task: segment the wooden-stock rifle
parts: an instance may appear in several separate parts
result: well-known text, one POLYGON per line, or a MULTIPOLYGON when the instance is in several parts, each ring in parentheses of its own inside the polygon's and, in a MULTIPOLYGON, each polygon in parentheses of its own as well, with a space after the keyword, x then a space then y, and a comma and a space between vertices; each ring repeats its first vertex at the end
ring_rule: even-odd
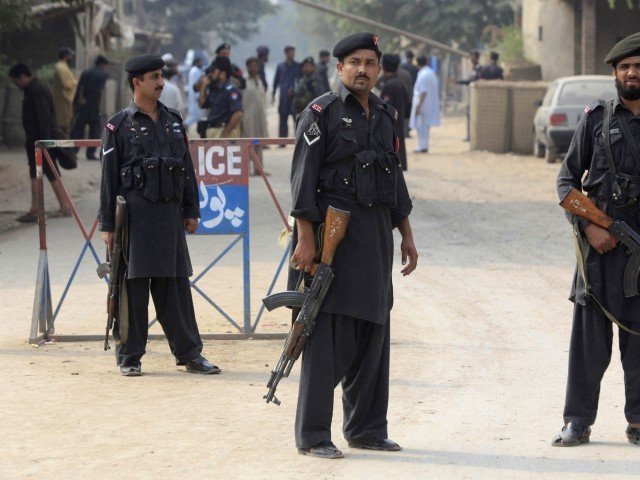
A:
POLYGON ((268 392, 264 397, 267 403, 273 401, 277 406, 281 403, 274 395, 279 382, 284 377, 288 377, 294 364, 306 346, 308 338, 312 333, 316 323, 316 318, 323 301, 334 277, 331 267, 336 250, 344 237, 350 216, 349 212, 329 207, 325 218, 323 236, 323 244, 320 264, 314 264, 311 273, 313 279, 310 287, 305 292, 289 291, 274 294, 262 300, 268 311, 284 306, 300 308, 299 314, 293 324, 285 344, 284 349, 267 385, 268 392))
POLYGON ((580 191, 572 187, 560 203, 565 210, 607 230, 614 236, 619 243, 625 246, 626 252, 630 257, 625 268, 623 283, 625 297, 632 297, 638 295, 638 277, 640 273, 640 235, 627 224, 623 221, 613 219, 597 207, 594 202, 580 191))

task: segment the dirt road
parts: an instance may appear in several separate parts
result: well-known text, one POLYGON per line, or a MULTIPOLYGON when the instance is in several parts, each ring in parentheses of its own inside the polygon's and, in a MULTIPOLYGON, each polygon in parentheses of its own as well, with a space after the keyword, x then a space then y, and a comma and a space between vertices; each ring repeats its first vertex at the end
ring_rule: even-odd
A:
MULTIPOLYGON (((470 152, 460 140, 464 134, 464 118, 446 118, 443 127, 434 130, 432 153, 410 159, 409 187, 414 199, 413 227, 420 255, 419 269, 409 279, 399 276, 399 254, 394 275, 396 301, 392 316, 391 398, 389 416, 389 435, 405 448, 400 454, 370 453, 349 449, 342 438, 339 389, 336 393, 334 442, 346 452, 344 460, 330 462, 297 455, 292 441, 298 370, 280 386, 281 407, 263 404, 264 384, 282 345, 280 341, 207 341, 204 353, 224 369, 223 375, 206 379, 179 372, 164 341, 150 341, 143 365, 145 376, 135 379, 118 376, 112 352, 104 353, 99 343, 61 343, 34 348, 27 345, 37 261, 37 230, 23 227, 0 235, 0 362, 0 440, 0 479, 104 479, 349 478, 511 479, 546 478, 621 478, 638 475, 638 448, 625 442, 622 374, 616 354, 603 383, 600 413, 590 445, 574 449, 554 449, 548 444, 561 425, 572 304, 566 300, 573 268, 573 253, 569 229, 556 202, 554 183, 558 167, 531 157, 470 152)), ((252 179, 252 303, 254 310, 283 252, 274 244, 281 225, 259 180, 252 179)), ((57 333, 101 333, 105 287, 95 280, 91 261, 85 262, 57 321, 57 333)), ((49 222, 51 271, 54 303, 59 297, 82 244, 71 220, 57 219, 49 222)), ((203 280, 203 287, 236 318, 241 315, 239 249, 203 280)), ((276 190, 286 205, 290 150, 267 151, 266 163, 276 190)), ((224 240, 198 238, 189 240, 196 271, 225 246, 224 240)), ((219 332, 234 330, 199 299, 195 306, 202 331, 219 332)), ((281 315, 268 315, 258 331, 284 331, 286 319, 281 315)), ((95 193, 86 193, 78 204, 86 220, 95 213, 95 193)))

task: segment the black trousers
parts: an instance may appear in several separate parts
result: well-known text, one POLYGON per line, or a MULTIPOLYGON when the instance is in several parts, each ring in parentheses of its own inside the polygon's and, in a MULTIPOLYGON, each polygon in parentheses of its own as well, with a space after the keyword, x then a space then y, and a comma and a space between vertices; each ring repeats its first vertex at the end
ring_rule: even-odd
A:
MULTIPOLYGON (((569 369, 564 414, 565 423, 572 421, 585 425, 591 425, 595 422, 599 398, 601 380, 611 360, 613 331, 612 323, 604 317, 594 305, 589 303, 585 306, 575 303, 569 357, 569 369)), ((640 337, 618 328, 619 346, 624 374, 626 402, 624 412, 628 423, 640 423, 640 337)), ((640 324, 635 323, 630 326, 636 331, 640 328, 640 324)))
POLYGON ((118 365, 138 365, 146 350, 148 331, 148 314, 149 292, 151 292, 158 320, 167 338, 171 352, 175 356, 177 365, 181 365, 198 358, 202 350, 203 345, 198 331, 192 299, 190 283, 188 277, 163 277, 159 278, 135 278, 126 280, 128 297, 129 325, 127 344, 116 346, 116 354, 118 365))
MULTIPOLYGON (((97 139, 101 138, 102 130, 101 132, 102 127, 99 114, 91 117, 80 115, 75 115, 70 134, 70 139, 85 139, 85 127, 89 126, 89 139, 97 139)), ((96 147, 87 147, 87 156, 91 157, 95 156, 96 147)))
POLYGON ((322 313, 317 316, 317 324, 303 354, 295 428, 296 448, 307 448, 331 439, 331 425, 333 410, 334 390, 338 383, 342 383, 343 395, 343 434, 347 440, 375 440, 387 438, 387 413, 389 390, 389 320, 384 326, 346 316, 322 313))
POLYGON ((284 114, 283 113, 279 113, 279 136, 280 138, 284 138, 288 137, 288 119, 291 115, 294 119, 294 124, 295 122, 295 117, 292 113, 288 113, 284 114))

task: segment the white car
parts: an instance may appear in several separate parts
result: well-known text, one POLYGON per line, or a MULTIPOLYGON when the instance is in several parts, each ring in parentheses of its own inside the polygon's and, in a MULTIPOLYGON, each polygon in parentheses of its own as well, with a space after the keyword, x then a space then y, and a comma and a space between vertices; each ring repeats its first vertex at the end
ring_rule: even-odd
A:
POLYGON ((566 153, 578 123, 587 106, 597 100, 610 100, 616 97, 617 93, 613 76, 599 75, 584 75, 558 78, 549 84, 546 94, 538 109, 534 118, 534 155, 540 158, 544 158, 550 163, 554 163, 560 155, 566 153))

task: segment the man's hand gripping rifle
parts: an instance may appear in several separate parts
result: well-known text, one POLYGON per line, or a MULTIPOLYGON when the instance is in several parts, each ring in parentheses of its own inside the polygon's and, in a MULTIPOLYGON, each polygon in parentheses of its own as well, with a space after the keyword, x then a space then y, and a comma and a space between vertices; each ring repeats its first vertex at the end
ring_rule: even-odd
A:
MULTIPOLYGON (((115 229, 111 248, 107 250, 107 262, 100 265, 97 269, 97 275, 102 278, 109 274, 109 280, 107 302, 107 322, 104 347, 105 351, 110 349, 109 342, 109 333, 114 325, 114 321, 124 324, 128 323, 126 319, 120 318, 120 282, 123 281, 121 269, 123 262, 124 253, 123 246, 123 241, 128 223, 127 218, 127 205, 126 201, 122 196, 118 196, 116 200, 115 229)), ((118 328, 118 333, 114 332, 114 336, 121 343, 126 343, 128 328, 118 328)), ((127 308, 125 304, 124 312, 126 316, 127 308)))
POLYGON ((629 259, 625 268, 623 284, 625 297, 632 297, 638 295, 638 277, 640 273, 640 235, 627 224, 623 221, 613 219, 608 216, 595 205, 591 199, 575 188, 571 188, 560 204, 565 210, 607 230, 615 237, 618 242, 625 246, 627 255, 629 255, 629 259))
POLYGON ((273 401, 277 406, 281 403, 274 395, 279 382, 284 377, 288 377, 294 364, 304 349, 308 339, 312 333, 315 326, 317 314, 334 277, 331 266, 336 249, 344 237, 350 216, 348 212, 329 207, 326 216, 324 224, 323 245, 320 264, 314 264, 311 273, 313 279, 310 288, 304 292, 288 291, 270 295, 262 300, 268 311, 284 306, 301 308, 292 326, 285 344, 283 352, 267 384, 268 392, 264 397, 267 403, 273 401))

